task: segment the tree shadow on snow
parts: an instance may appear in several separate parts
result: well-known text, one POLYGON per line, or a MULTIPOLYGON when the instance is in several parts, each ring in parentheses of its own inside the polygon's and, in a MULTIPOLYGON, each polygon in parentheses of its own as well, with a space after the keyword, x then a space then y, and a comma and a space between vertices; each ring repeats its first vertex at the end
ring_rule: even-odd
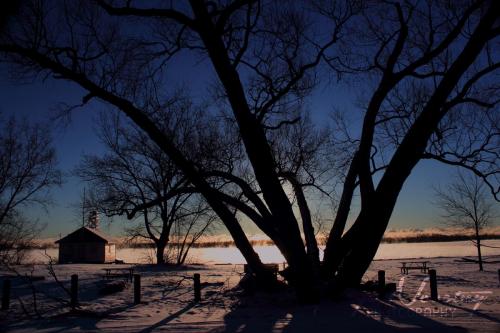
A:
POLYGON ((184 313, 188 311, 196 305, 198 303, 192 302, 190 303, 189 303, 184 307, 176 312, 172 314, 171 314, 163 319, 152 325, 151 326, 139 331, 139 333, 149 333, 162 326, 167 324, 173 320, 177 318, 184 313))
POLYGON ((118 316, 123 312, 133 307, 133 304, 124 304, 124 305, 113 308, 109 310, 100 312, 87 310, 71 310, 52 316, 43 318, 39 320, 32 320, 24 321, 10 327, 11 329, 25 331, 25 330, 34 331, 42 330, 54 333, 64 332, 72 330, 87 332, 90 331, 99 331, 97 324, 101 321, 107 319, 113 319, 114 316, 118 316))
POLYGON ((468 332, 464 328, 448 325, 436 320, 429 316, 422 315, 402 305, 389 300, 380 300, 371 295, 357 291, 350 291, 349 296, 341 300, 335 301, 324 301, 319 304, 302 306, 289 302, 282 302, 276 301, 280 296, 275 297, 268 302, 262 300, 260 295, 244 301, 224 317, 224 327, 212 331, 212 333, 229 332, 261 333, 272 332, 284 332, 288 333, 299 332, 336 332, 340 333, 345 332, 351 333, 364 332, 403 332, 407 333, 420 332, 424 333, 433 332, 439 333, 454 332, 468 332))

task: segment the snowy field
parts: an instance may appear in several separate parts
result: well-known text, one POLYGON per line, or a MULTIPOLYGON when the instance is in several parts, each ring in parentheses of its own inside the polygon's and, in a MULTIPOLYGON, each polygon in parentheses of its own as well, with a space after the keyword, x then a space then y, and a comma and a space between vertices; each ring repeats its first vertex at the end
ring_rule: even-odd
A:
MULTIPOLYGON (((0 332, 172 332, 416 332, 500 332, 500 285, 497 271, 500 267, 500 256, 488 256, 484 272, 478 272, 476 264, 463 262, 458 258, 430 258, 430 266, 437 270, 439 301, 431 301, 427 274, 412 270, 408 276, 400 273, 400 260, 375 260, 366 275, 364 280, 375 280, 379 269, 386 270, 386 281, 398 283, 398 291, 384 299, 380 299, 373 293, 349 290, 337 301, 324 300, 321 304, 304 306, 296 304, 293 294, 286 292, 271 294, 258 293, 252 296, 244 296, 235 288, 244 268, 240 265, 191 265, 181 269, 159 268, 149 265, 134 265, 135 272, 141 274, 142 286, 142 303, 133 305, 133 285, 127 282, 126 290, 105 296, 99 295, 98 291, 106 282, 102 277, 105 267, 128 267, 132 265, 55 265, 54 270, 59 280, 68 288, 71 274, 79 274, 79 311, 72 313, 64 303, 68 297, 48 273, 46 265, 35 265, 32 275, 45 278, 32 283, 36 290, 38 319, 34 312, 32 290, 28 281, 18 278, 12 278, 13 284, 11 309, 0 313, 0 332), (201 274, 202 290, 202 302, 193 303, 193 273, 201 274), (30 316, 23 312, 22 305, 30 316)), ((31 274, 29 267, 23 267, 20 272, 31 274)), ((3 276, 12 274, 3 271, 3 276)))

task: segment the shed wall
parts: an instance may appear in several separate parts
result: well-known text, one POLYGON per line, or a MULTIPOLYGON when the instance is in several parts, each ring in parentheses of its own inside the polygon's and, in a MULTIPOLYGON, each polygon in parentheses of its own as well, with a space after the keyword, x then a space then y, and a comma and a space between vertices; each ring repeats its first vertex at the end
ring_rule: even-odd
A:
POLYGON ((83 242, 79 243, 59 243, 59 263, 105 263, 105 243, 87 242, 83 242))

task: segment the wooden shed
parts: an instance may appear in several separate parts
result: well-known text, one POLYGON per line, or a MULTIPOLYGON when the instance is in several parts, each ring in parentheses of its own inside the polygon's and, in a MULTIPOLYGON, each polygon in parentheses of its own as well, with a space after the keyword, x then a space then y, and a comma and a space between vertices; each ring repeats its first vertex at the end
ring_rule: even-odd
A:
POLYGON ((59 244, 59 263, 108 263, 115 262, 116 256, 116 248, 114 243, 106 236, 99 231, 99 230, 86 227, 82 227, 62 238, 54 243, 59 244))

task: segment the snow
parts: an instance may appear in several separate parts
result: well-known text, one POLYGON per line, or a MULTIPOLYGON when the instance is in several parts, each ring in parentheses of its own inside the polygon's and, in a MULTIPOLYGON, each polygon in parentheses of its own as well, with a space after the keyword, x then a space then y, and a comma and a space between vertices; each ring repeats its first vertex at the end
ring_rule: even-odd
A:
MULTIPOLYGON (((129 282, 125 291, 101 297, 97 292, 106 282, 102 277, 104 267, 130 267, 130 265, 97 265, 91 264, 53 265, 57 276, 68 289, 71 274, 79 274, 79 312, 71 314, 68 308, 54 298, 68 299, 66 293, 56 284, 48 273, 45 265, 34 265, 33 275, 44 276, 44 280, 33 282, 37 290, 37 305, 42 318, 29 318, 22 312, 18 298, 22 299, 25 306, 32 314, 32 295, 29 284, 19 278, 12 278, 13 285, 11 307, 7 312, 0 312, 0 332, 121 332, 350 332, 500 332, 500 289, 498 272, 500 256, 489 256, 483 272, 479 272, 476 264, 463 262, 456 258, 431 258, 429 265, 437 271, 440 301, 431 301, 427 274, 415 270, 404 276, 400 271, 400 260, 375 260, 365 276, 365 280, 376 280, 378 270, 386 270, 386 282, 396 282, 399 291, 383 299, 379 299, 376 294, 349 289, 341 298, 334 301, 324 300, 319 304, 305 306, 297 304, 293 293, 285 291, 273 294, 258 293, 252 296, 243 296, 235 288, 243 272, 243 265, 190 265, 181 268, 165 267, 160 268, 152 265, 135 265, 135 272, 141 275, 142 303, 133 305, 133 284, 129 282), (200 273, 202 284, 202 302, 193 304, 193 273, 200 273)), ((29 266, 22 266, 21 273, 31 273, 29 266)), ((12 273, 0 272, 1 277, 12 273)))

